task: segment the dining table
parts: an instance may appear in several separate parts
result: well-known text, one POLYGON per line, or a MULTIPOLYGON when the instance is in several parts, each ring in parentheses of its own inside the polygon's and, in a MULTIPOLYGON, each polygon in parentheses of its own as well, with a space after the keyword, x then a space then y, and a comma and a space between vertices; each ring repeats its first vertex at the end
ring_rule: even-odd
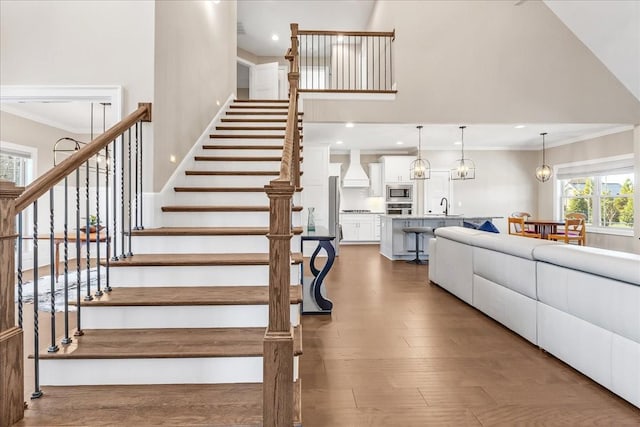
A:
POLYGON ((534 219, 528 219, 524 221, 524 225, 533 225, 536 233, 540 234, 542 239, 547 239, 548 234, 556 234, 559 226, 564 226, 565 223, 564 220, 535 219, 534 219))

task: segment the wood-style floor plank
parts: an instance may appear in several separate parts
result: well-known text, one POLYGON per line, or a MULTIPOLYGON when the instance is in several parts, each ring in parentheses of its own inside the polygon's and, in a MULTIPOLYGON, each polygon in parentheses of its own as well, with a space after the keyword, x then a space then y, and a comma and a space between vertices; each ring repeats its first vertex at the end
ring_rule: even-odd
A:
MULTIPOLYGON (((259 356, 263 355, 264 326, 255 328, 189 328, 129 329, 125 331, 118 329, 84 329, 84 335, 75 338, 71 344, 61 346, 57 353, 48 353, 45 346, 40 353, 40 359, 83 359, 170 358, 227 357, 244 357, 259 356)), ((295 327, 294 332, 294 354, 298 355, 302 354, 300 327, 295 327)))
MULTIPOLYGON (((268 304, 269 298, 269 286, 232 286, 188 287, 118 287, 113 284, 113 290, 100 296, 95 296, 92 301, 81 301, 81 305, 90 307, 101 306, 186 306, 211 305, 261 305, 268 304)), ((293 305, 302 302, 302 291, 300 285, 290 286, 290 300, 293 305)), ((70 305, 75 305, 76 301, 71 301, 70 305)))
POLYGON ((304 427, 349 426, 543 426, 585 426, 594 425, 621 426, 640 425, 640 410, 483 314, 427 280, 427 266, 388 261, 379 254, 379 246, 343 246, 326 279, 328 297, 334 304, 332 316, 302 316, 304 354, 300 362, 304 427))
MULTIPOLYGON (((30 401, 23 420, 15 425, 16 427, 33 426, 204 426, 220 427, 239 426, 262 426, 262 384, 211 384, 207 385, 187 384, 185 385, 151 385, 43 387, 44 397, 39 399, 30 401)), ((294 385, 294 426, 300 426, 300 381, 294 385)))

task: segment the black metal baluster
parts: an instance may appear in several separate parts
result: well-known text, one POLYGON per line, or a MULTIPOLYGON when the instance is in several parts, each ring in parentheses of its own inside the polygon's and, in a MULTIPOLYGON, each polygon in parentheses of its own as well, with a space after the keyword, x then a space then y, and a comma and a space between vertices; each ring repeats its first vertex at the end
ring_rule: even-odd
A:
MULTIPOLYGON (((121 247, 122 245, 120 259, 126 259, 125 248, 125 210, 124 195, 125 187, 124 189, 125 173, 125 143, 124 132, 122 136, 121 147, 121 179, 120 183, 121 189, 120 199, 121 211, 121 247)), ((130 134, 130 128, 129 131, 130 134)))
MULTIPOLYGON (((113 234, 112 232, 113 240, 113 249, 112 254, 111 261, 118 261, 117 248, 117 205, 118 207, 117 198, 117 171, 116 167, 117 161, 117 148, 116 141, 114 141, 113 156, 112 160, 113 162, 113 234)), ((122 136, 122 144, 124 140, 124 136, 122 136)))
POLYGON ((141 133, 141 122, 137 122, 136 125, 135 151, 135 196, 134 200, 135 204, 135 225, 134 229, 139 231, 138 214, 138 200, 139 196, 138 179, 139 179, 138 174, 139 160, 138 156, 139 144, 139 133, 141 133))
POLYGON ((393 40, 394 39, 390 38, 389 45, 389 57, 390 77, 390 84, 389 89, 393 89, 393 68, 394 70, 392 59, 393 44, 393 40))
POLYGON ((53 187, 49 191, 49 195, 50 207, 49 211, 50 229, 50 234, 49 239, 50 245, 50 298, 51 306, 50 304, 51 312, 50 321, 51 331, 50 344, 48 348, 48 353, 56 353, 59 349, 56 343, 55 333, 56 334, 55 326, 56 322, 55 315, 55 296, 57 276, 56 273, 57 268, 56 261, 54 257, 55 256, 54 211, 54 192, 53 187))
MULTIPOLYGON (((131 128, 129 128, 128 135, 128 195, 127 199, 128 211, 128 250, 127 257, 134 256, 131 249, 132 237, 132 178, 132 153, 131 132, 131 128)), ((138 123, 136 122, 135 130, 137 135, 138 127, 138 123)))
POLYGON ((310 36, 311 40, 311 81, 312 89, 315 89, 314 74, 314 39, 313 35, 310 36))
POLYGON ((380 66, 381 66, 380 62, 381 52, 381 38, 379 37, 377 37, 378 43, 378 90, 382 89, 381 88, 381 73, 380 66))
POLYGON ((387 46, 386 37, 384 47, 385 48, 384 53, 384 89, 386 90, 388 86, 387 85, 387 46))
POLYGON ((101 288, 101 273, 100 240, 100 192, 99 188, 100 178, 100 159, 99 152, 96 156, 96 219, 95 223, 96 243, 96 271, 97 279, 95 296, 99 297, 103 295, 101 288))
POLYGON ((17 258, 17 272, 18 294, 18 324, 19 328, 23 329, 23 258, 22 254, 23 248, 23 214, 21 211, 18 216, 18 221, 17 258))
POLYGON ((139 230, 144 230, 143 211, 143 172, 142 174, 143 168, 143 125, 140 121, 140 221, 139 230))
MULTIPOLYGON (((111 292, 112 288, 110 286, 110 256, 111 246, 109 226, 109 196, 110 198, 109 189, 109 151, 108 144, 105 148, 105 224, 106 254, 105 261, 106 279, 105 292, 111 292)), ((115 146, 115 140, 114 143, 115 146)))
POLYGON ((35 399, 41 397, 43 394, 40 388, 39 379, 39 330, 38 307, 38 283, 39 279, 38 262, 38 244, 37 201, 35 201, 33 205, 33 251, 33 293, 34 315, 34 391, 31 396, 31 399, 35 399))
POLYGON ((348 70, 347 77, 348 75, 347 89, 352 89, 351 86, 351 40, 351 36, 348 36, 348 49, 349 49, 347 53, 348 66, 348 70))
MULTIPOLYGON (((87 160, 85 164, 85 171, 86 175, 85 180, 86 194, 85 192, 86 206, 85 236, 86 250, 86 294, 84 298, 85 301, 90 301, 94 299, 91 294, 90 273, 91 264, 90 255, 90 203, 89 174, 90 170, 89 161, 87 160)), ((80 283, 77 285, 80 286, 80 283)))
POLYGON ((74 336, 80 336, 84 335, 81 326, 81 246, 80 223, 80 167, 76 171, 76 235, 75 237, 76 253, 76 319, 77 327, 74 336))
POLYGON ((68 276, 68 178, 65 176, 64 183, 64 231, 63 229, 64 237, 64 336, 60 343, 64 344, 68 344, 72 342, 72 340, 69 335, 69 302, 68 293, 69 289, 68 276))

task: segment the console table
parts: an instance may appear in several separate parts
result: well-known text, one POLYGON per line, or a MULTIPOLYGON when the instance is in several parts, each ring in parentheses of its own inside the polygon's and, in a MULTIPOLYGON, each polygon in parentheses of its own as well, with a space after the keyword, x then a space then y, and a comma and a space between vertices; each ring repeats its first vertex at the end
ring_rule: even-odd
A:
POLYGON ((335 250, 332 243, 336 236, 330 234, 326 228, 322 227, 316 227, 316 230, 312 231, 305 230, 302 234, 301 239, 301 253, 304 241, 315 241, 319 242, 310 259, 309 264, 313 277, 304 277, 304 265, 301 265, 303 281, 303 293, 302 314, 331 314, 333 303, 327 298, 326 289, 323 282, 326 276, 333 264, 335 259, 335 250), (326 263, 319 270, 315 264, 317 256, 323 248, 327 255, 326 263))

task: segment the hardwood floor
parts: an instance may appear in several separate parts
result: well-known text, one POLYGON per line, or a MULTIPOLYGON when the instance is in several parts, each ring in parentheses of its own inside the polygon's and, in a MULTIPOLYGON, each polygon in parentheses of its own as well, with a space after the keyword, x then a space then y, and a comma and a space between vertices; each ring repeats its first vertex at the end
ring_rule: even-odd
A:
POLYGON ((302 414, 304 426, 415 426, 438 425, 465 426, 562 425, 579 426, 598 425, 615 426, 640 425, 640 410, 628 403, 440 288, 427 282, 427 266, 388 261, 378 254, 378 246, 344 246, 326 280, 329 298, 335 303, 333 315, 302 316, 304 356, 300 363, 302 386, 302 414))

